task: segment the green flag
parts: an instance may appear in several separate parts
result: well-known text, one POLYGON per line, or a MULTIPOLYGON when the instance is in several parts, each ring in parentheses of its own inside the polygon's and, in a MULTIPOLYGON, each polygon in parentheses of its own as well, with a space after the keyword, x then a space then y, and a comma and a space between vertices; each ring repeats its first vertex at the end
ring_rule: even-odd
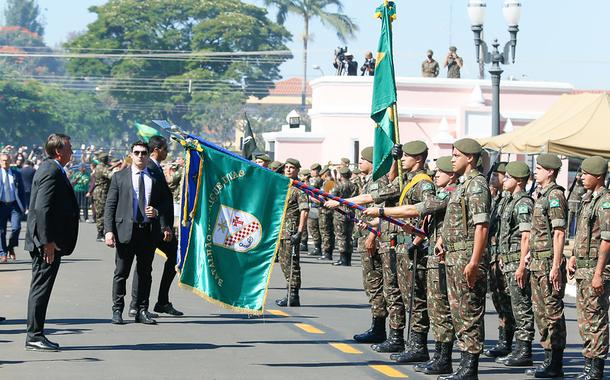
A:
POLYGON ((141 137, 147 143, 149 139, 154 136, 160 136, 161 134, 158 130, 152 127, 136 122, 134 122, 134 126, 135 126, 137 131, 137 135, 141 137))
POLYGON ((234 310, 256 314, 262 314, 275 255, 277 251, 288 194, 291 183, 290 179, 206 145, 199 150, 200 159, 198 168, 190 168, 198 174, 195 187, 191 185, 185 190, 190 194, 195 193, 188 240, 185 248, 184 260, 180 274, 180 284, 190 288, 197 294, 210 301, 234 310))
POLYGON ((396 10, 394 2, 390 1, 376 9, 376 16, 382 20, 382 26, 376 62, 371 117, 376 123, 374 138, 373 180, 376 180, 389 172, 392 164, 391 150, 396 141, 395 130, 395 117, 393 108, 397 100, 393 54, 392 22, 396 17, 396 10))

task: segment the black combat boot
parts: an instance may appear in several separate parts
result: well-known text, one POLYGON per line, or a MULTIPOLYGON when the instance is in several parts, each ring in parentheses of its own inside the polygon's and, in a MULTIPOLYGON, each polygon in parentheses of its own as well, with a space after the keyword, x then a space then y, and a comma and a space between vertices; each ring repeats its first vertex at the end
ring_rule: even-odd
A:
POLYGON ((321 244, 320 242, 317 242, 312 250, 307 254, 310 256, 320 256, 322 255, 321 244))
POLYGON ((103 232, 100 231, 99 230, 96 238, 96 241, 100 242, 104 242, 105 240, 105 238, 103 232))
POLYGON ((496 363, 503 364, 510 367, 533 366, 532 353, 532 341, 526 341, 516 340, 516 346, 512 352, 508 356, 500 357, 496 358, 496 363))
POLYGON ((287 297, 280 299, 276 300, 276 305, 283 307, 289 306, 290 307, 296 307, 300 306, 299 292, 298 289, 291 289, 290 294, 287 295, 287 297))
MULTIPOLYGON (((549 357, 547 361, 546 357, 542 365, 534 369, 530 369, 526 371, 526 375, 532 376, 536 378, 549 378, 562 377, 564 376, 563 367, 563 350, 549 350, 549 357)), ((545 352, 546 355, 546 349, 545 352)))
POLYGON ((533 368, 527 369, 525 373, 529 376, 534 376, 535 372, 540 371, 544 368, 545 368, 550 364, 551 358, 551 350, 544 350, 544 354, 545 356, 542 363, 533 368))
MULTIPOLYGON (((429 366, 440 359, 442 347, 442 343, 437 341, 435 343, 435 349, 433 357, 429 360, 426 362, 417 364, 412 368, 417 372, 423 372, 425 368, 429 367, 429 366)), ((395 360, 395 359, 399 354, 391 354, 391 359, 395 360)))
POLYGON ((446 343, 441 343, 441 351, 439 359, 423 369, 423 373, 430 375, 435 375, 450 374, 453 372, 452 363, 452 356, 453 342, 446 343))
POLYGON ((412 332, 411 343, 406 347, 405 351, 399 354, 393 358, 396 362, 401 364, 406 363, 416 363, 425 362, 430 359, 428 350, 427 345, 427 337, 426 333, 412 332))
POLYGON ((604 359, 594 358, 595 359, 591 359, 591 367, 587 377, 583 378, 586 380, 601 380, 603 379, 604 367, 604 359))
POLYGON ((332 261, 332 250, 324 251, 322 256, 317 259, 319 260, 323 260, 332 261))
POLYGON ((405 329, 394 329, 390 328, 390 332, 387 340, 379 344, 375 344, 370 347, 377 352, 387 353, 396 352, 400 352, 404 350, 405 344, 403 334, 405 329))
POLYGON ((354 335, 353 338, 356 342, 361 343, 383 343, 386 339, 386 331, 385 324, 386 318, 380 317, 373 317, 371 327, 370 329, 362 333, 354 335))
POLYGON ((590 358, 585 357, 585 362, 583 370, 583 372, 577 376, 576 375, 576 379, 588 379, 589 373, 591 371, 592 363, 592 359, 590 358))
POLYGON ((493 347, 489 349, 484 352, 485 356, 494 358, 498 357, 505 356, 511 353, 512 342, 514 333, 513 331, 507 330, 503 327, 499 327, 499 336, 497 344, 493 347))
POLYGON ((462 359, 460 365, 457 370, 453 373, 445 376, 439 376, 436 380, 478 380, 478 370, 479 354, 473 354, 466 352, 462 352, 462 359))
POLYGON ((335 262, 331 265, 336 266, 347 266, 347 254, 342 252, 341 254, 340 252, 340 257, 338 261, 335 262))

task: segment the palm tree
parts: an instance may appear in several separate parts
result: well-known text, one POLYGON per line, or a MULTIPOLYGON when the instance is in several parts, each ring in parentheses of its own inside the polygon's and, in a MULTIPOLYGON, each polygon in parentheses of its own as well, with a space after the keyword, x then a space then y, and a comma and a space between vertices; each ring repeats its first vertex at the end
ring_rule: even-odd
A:
POLYGON ((308 50, 308 43, 311 37, 309 32, 310 22, 315 18, 319 18, 323 25, 333 28, 336 32, 338 37, 342 42, 346 42, 347 38, 353 37, 358 30, 358 27, 347 15, 343 14, 343 5, 341 0, 264 0, 266 6, 275 5, 278 9, 277 22, 283 25, 289 12, 302 17, 304 22, 303 45, 303 66, 302 101, 302 108, 306 107, 307 72, 308 50), (336 6, 336 12, 329 11, 328 8, 332 6, 336 6))

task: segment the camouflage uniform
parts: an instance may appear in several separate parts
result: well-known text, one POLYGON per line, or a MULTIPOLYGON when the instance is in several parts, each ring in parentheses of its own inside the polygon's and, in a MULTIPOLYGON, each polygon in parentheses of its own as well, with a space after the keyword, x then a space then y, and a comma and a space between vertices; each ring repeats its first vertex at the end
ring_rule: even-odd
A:
MULTIPOLYGON (((335 240, 333 224, 333 218, 334 210, 324 207, 320 207, 319 212, 319 229, 321 236, 322 247, 322 251, 326 254, 332 255, 332 251, 334 250, 334 242, 335 240)), ((327 188, 329 181, 324 181, 322 188, 327 188)))
POLYGON ((453 323, 456 335, 458 347, 460 351, 476 355, 480 354, 483 348, 484 334, 484 320, 488 265, 484 256, 479 264, 479 277, 475 283, 473 289, 469 288, 463 272, 471 258, 474 245, 474 235, 476 225, 489 223, 490 201, 491 197, 486 179, 476 170, 472 170, 460 177, 459 183, 449 199, 444 221, 442 234, 444 246, 446 250, 446 265, 448 288, 448 293, 453 323))
MULTIPOLYGON (((308 216, 307 224, 307 228, 308 232, 311 236, 315 247, 321 247, 321 238, 319 222, 320 209, 317 203, 312 202, 310 206, 311 208, 310 212, 308 216)), ((322 187, 323 181, 320 176, 310 178, 309 185, 319 189, 322 187)))
POLYGON ((109 190, 112 173, 110 170, 108 165, 104 163, 101 163, 95 167, 95 187, 93 191, 93 196, 96 212, 96 225, 99 236, 103 236, 104 226, 104 211, 107 195, 109 190))
POLYGON ((421 73, 423 77, 437 77, 439 73, 440 69, 438 62, 436 60, 432 59, 430 61, 426 59, 422 64, 421 67, 421 73))
POLYGON ((610 265, 607 261, 602 277, 604 281, 604 293, 600 295, 596 294, 592 286, 592 280, 598 260, 598 254, 602 240, 610 243, 610 190, 603 188, 598 192, 586 194, 580 209, 573 255, 576 256, 577 305, 579 331, 584 343, 583 356, 588 359, 605 359, 608 353, 609 345, 608 315, 610 291, 610 265))
POLYGON ((535 320, 541 337, 541 346, 546 350, 564 350, 566 343, 566 329, 563 300, 566 281, 565 270, 566 264, 563 258, 560 270, 563 280, 560 291, 554 290, 549 278, 553 260, 553 228, 562 228, 566 227, 567 207, 567 202, 564 195, 564 189, 554 183, 552 183, 538 190, 534 207, 530 243, 530 251, 532 260, 530 264, 532 296, 532 302, 535 320))
MULTIPOLYGON (((354 222, 349 218, 354 216, 353 209, 346 206, 338 206, 349 215, 345 215, 335 211, 333 220, 335 235, 335 242, 341 258, 350 263, 351 259, 351 255, 353 251, 352 234, 354 227, 354 222)), ((335 185, 331 193, 344 199, 354 197, 357 193, 357 189, 355 185, 347 179, 342 178, 334 183, 335 185)))
POLYGON ((173 174, 168 184, 169 187, 173 197, 174 202, 180 202, 181 194, 181 189, 182 171, 179 167, 173 174))
POLYGON ((293 187, 289 189, 288 201, 284 221, 283 232, 280 240, 279 255, 279 261, 287 283, 291 283, 291 289, 297 291, 301 286, 300 256, 298 246, 293 251, 293 246, 291 242, 291 236, 297 233, 300 220, 301 211, 309 209, 308 198, 306 194, 293 187), (292 280, 291 277, 291 268, 292 270, 292 280))
POLYGON ((515 273, 519 266, 521 253, 521 244, 522 232, 530 232, 533 208, 533 200, 524 190, 515 194, 510 194, 503 196, 506 200, 505 206, 501 215, 501 219, 498 243, 498 249, 503 266, 503 272, 510 294, 515 325, 515 337, 518 341, 527 342, 532 342, 534 337, 534 320, 531 297, 531 287, 528 282, 523 290, 518 285, 515 277, 515 273))

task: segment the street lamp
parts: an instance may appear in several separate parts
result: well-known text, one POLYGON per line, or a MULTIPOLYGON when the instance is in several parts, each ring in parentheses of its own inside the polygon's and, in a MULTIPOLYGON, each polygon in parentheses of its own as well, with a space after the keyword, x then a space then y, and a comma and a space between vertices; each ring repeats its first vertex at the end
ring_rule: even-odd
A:
POLYGON ((325 76, 325 74, 323 70, 320 66, 321 65, 315 65, 314 64, 313 69, 316 70, 320 71, 322 76, 325 76))
POLYGON ((492 63, 492 67, 489 71, 492 79, 492 136, 500 134, 500 82, 502 71, 500 64, 506 65, 510 64, 509 55, 512 59, 513 64, 515 61, 515 56, 517 40, 518 26, 521 15, 521 3, 517 0, 505 0, 503 10, 504 17, 507 23, 510 36, 510 41, 506 43, 502 52, 498 50, 499 44, 496 38, 492 44, 494 50, 489 53, 487 43, 481 38, 486 10, 486 4, 485 0, 470 0, 468 6, 468 13, 471 24, 471 28, 474 34, 474 39, 476 50, 476 59, 478 63, 492 63), (482 57, 479 56, 482 49, 482 57))

